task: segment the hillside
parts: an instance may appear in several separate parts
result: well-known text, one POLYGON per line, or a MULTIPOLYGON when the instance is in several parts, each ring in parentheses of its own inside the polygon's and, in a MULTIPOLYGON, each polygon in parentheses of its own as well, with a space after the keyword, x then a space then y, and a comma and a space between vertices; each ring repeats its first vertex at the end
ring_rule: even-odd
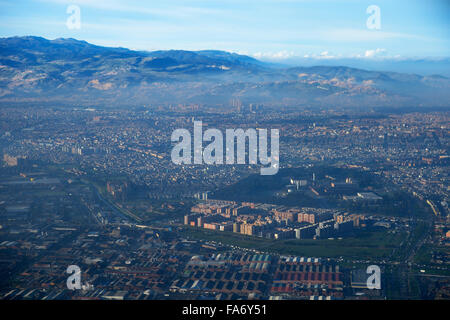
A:
POLYGON ((61 39, 51 40, 30 36, 5 38, 0 38, 0 105, 6 105, 12 102, 56 102, 70 105, 83 103, 105 105, 184 103, 199 103, 227 105, 231 99, 238 98, 244 103, 263 103, 269 105, 360 106, 448 106, 450 94, 450 80, 442 76, 426 76, 388 72, 376 72, 341 66, 324 66, 280 68, 243 55, 214 50, 192 51, 174 50, 148 52, 98 46, 74 39, 61 39))

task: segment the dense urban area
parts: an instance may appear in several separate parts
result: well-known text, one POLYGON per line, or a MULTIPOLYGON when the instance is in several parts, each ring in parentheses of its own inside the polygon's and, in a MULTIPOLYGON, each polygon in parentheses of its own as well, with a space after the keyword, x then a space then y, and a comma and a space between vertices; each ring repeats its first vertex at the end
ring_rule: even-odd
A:
POLYGON ((449 173, 450 115, 448 109, 378 109, 366 111, 325 108, 280 108, 242 102, 234 98, 227 106, 189 105, 149 105, 125 108, 86 106, 4 107, 0 109, 0 147, 2 164, 0 171, 0 299, 269 299, 273 300, 296 299, 450 299, 449 255, 450 251, 449 173), (204 129, 265 128, 280 130, 280 170, 276 175, 260 176, 259 165, 240 165, 174 164, 171 160, 171 133, 178 128, 192 129, 195 120, 202 120, 204 129), (74 291, 67 287, 67 268, 74 265, 81 269, 82 288, 74 291), (375 289, 367 288, 367 267, 374 265, 381 269, 381 287, 375 289))

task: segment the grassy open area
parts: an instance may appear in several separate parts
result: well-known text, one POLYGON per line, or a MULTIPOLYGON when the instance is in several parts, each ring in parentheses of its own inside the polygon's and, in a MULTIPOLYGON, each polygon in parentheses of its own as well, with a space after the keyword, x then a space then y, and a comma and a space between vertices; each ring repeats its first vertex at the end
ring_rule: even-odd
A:
POLYGON ((449 248, 442 246, 433 246, 426 244, 421 247, 418 251, 414 258, 414 262, 418 264, 424 265, 426 267, 419 267, 413 268, 414 273, 419 273, 420 269, 424 269, 426 271, 425 274, 430 275, 435 275, 450 276, 450 268, 445 264, 441 264, 432 262, 432 251, 444 252, 449 253, 449 248))
POLYGON ((414 258, 414 262, 420 264, 429 264, 431 263, 432 253, 433 247, 429 245, 423 245, 418 251, 414 258))
POLYGON ((398 233, 393 233, 386 231, 370 231, 364 232, 357 237, 330 240, 326 239, 320 240, 277 240, 254 237, 228 232, 213 231, 192 227, 184 226, 183 234, 191 239, 212 240, 225 244, 283 254, 287 254, 303 256, 326 257, 339 257, 359 259, 383 258, 388 257, 404 238, 406 234, 398 233))
POLYGON ((387 216, 410 217, 426 217, 432 214, 431 210, 427 204, 401 189, 394 189, 392 185, 386 191, 386 186, 378 175, 358 169, 339 168, 325 165, 308 168, 282 168, 277 175, 269 176, 262 176, 258 174, 251 175, 233 184, 219 189, 211 193, 210 198, 237 201, 245 201, 283 205, 322 208, 338 208, 353 213, 366 213, 387 216), (292 178, 309 180, 314 172, 316 179, 314 188, 319 191, 320 197, 313 194, 308 186, 298 191, 279 196, 286 191, 286 186, 292 178), (382 200, 376 202, 366 201, 349 201, 343 200, 343 195, 355 194, 362 191, 371 191, 381 196, 382 200), (357 187, 351 191, 334 191, 330 186, 331 181, 329 177, 333 177, 333 181, 345 181, 349 178, 357 182, 357 187))

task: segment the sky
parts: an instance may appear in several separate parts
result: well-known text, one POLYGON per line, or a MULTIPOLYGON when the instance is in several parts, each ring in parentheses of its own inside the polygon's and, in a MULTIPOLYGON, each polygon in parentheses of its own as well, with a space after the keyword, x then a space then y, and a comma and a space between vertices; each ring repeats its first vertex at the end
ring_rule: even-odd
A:
POLYGON ((195 50, 210 49, 223 50, 250 55, 263 60, 280 60, 296 57, 319 59, 348 58, 358 57, 366 59, 444 57, 450 57, 450 1, 442 0, 349 0, 345 1, 333 0, 196 0, 189 1, 175 0, 154 1, 84 0, 20 0, 10 1, 0 0, 0 37, 34 35, 50 39, 61 38, 75 38, 99 45, 119 47, 148 51, 172 49, 195 50), (73 11, 66 12, 71 4, 80 9, 80 28, 74 28, 73 11), (370 6, 379 8, 379 16, 374 11, 366 12, 370 6))

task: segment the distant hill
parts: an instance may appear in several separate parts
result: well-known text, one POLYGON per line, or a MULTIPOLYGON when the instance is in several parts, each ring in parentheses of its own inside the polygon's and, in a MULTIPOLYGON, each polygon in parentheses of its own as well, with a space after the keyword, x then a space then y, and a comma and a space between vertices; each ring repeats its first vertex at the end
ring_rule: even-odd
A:
POLYGON ((244 55, 214 50, 191 51, 175 50, 147 52, 97 46, 75 39, 63 39, 49 40, 39 37, 27 37, 0 38, 0 105, 16 102, 55 102, 69 104, 127 105, 177 103, 202 103, 227 105, 231 99, 238 98, 244 103, 263 103, 267 105, 350 106, 358 107, 391 106, 449 106, 450 90, 450 80, 443 76, 426 76, 389 72, 377 72, 341 66, 321 66, 280 68, 244 55))

